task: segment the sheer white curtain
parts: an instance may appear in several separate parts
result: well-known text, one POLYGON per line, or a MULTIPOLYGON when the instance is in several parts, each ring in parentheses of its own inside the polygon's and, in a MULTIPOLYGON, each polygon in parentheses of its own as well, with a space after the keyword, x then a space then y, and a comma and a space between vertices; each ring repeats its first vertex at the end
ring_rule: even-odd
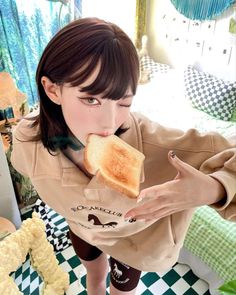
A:
POLYGON ((135 26, 136 0, 98 0, 100 1, 94 0, 86 0, 82 2, 82 17, 97 17, 114 23, 121 27, 128 35, 134 42, 135 26))

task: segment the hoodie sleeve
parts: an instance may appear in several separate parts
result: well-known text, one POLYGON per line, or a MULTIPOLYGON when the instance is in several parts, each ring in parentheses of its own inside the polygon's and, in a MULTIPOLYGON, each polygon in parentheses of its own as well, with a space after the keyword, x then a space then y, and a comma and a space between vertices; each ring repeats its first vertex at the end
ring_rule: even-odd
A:
POLYGON ((224 218, 229 220, 236 221, 236 147, 236 136, 231 138, 227 140, 223 137, 219 135, 212 136, 214 150, 214 155, 202 163, 200 170, 204 173, 209 175, 219 181, 224 187, 226 191, 227 195, 226 199, 224 203, 220 202, 215 204, 212 204, 211 207, 218 211, 219 214, 224 218))
MULTIPOLYGON (((195 129, 190 129, 185 132, 176 129, 164 127, 138 114, 138 122, 142 135, 143 145, 144 141, 150 143, 153 147, 153 153, 154 155, 158 154, 164 156, 169 150, 173 150, 176 152, 180 159, 191 165, 202 172, 218 180, 224 187, 227 194, 225 198, 216 204, 210 205, 224 218, 232 221, 236 221, 236 135, 230 138, 226 138, 218 133, 216 132, 200 133, 195 129)), ((162 174, 167 173, 171 175, 171 170, 167 168, 168 163, 166 163, 165 169, 163 169, 162 174)), ((162 179, 162 183, 169 180, 162 179)), ((157 177, 161 177, 160 173, 157 177)))
POLYGON ((13 131, 13 139, 11 157, 10 159, 13 166, 19 173, 25 176, 29 176, 32 174, 33 166, 33 157, 35 150, 36 146, 36 142, 32 140, 34 135, 34 132, 31 127, 32 121, 24 119, 20 121, 13 131))

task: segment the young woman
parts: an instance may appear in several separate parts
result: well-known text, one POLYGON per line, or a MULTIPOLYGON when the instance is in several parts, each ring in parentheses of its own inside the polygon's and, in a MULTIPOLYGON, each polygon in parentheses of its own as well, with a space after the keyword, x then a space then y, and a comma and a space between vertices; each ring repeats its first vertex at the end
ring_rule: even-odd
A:
POLYGON ((49 206, 66 218, 69 225, 71 238, 75 250, 87 271, 87 289, 89 295, 104 295, 108 266, 107 254, 110 256, 110 295, 134 294, 142 271, 163 271, 175 264, 195 207, 207 204, 215 208, 224 218, 236 219, 235 151, 232 143, 216 133, 201 135, 193 128, 187 132, 163 127, 140 114, 129 112, 135 94, 139 77, 139 62, 136 50, 128 36, 116 25, 94 18, 84 18, 71 23, 56 34, 44 51, 37 69, 37 81, 40 104, 39 114, 35 118, 21 120, 15 131, 12 158, 12 163, 19 172, 29 176, 40 196, 49 206), (83 149, 86 144, 86 138, 90 133, 105 136, 116 134, 132 146, 145 154, 145 161, 141 179, 141 190, 138 200, 130 199, 98 182, 96 178, 88 173, 83 164, 83 149))

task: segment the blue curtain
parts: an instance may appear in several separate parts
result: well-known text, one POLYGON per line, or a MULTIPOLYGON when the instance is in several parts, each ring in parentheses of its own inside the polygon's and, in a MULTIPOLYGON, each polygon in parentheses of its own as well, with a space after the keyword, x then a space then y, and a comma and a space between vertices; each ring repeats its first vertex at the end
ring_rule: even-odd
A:
POLYGON ((73 0, 69 1, 65 0, 54 0, 50 1, 46 0, 0 0, 0 71, 6 71, 10 73, 14 79, 18 88, 27 95, 29 106, 33 106, 38 100, 35 79, 35 74, 38 62, 44 48, 55 33, 64 26, 76 18, 80 17, 82 13, 81 8, 81 0, 73 0))

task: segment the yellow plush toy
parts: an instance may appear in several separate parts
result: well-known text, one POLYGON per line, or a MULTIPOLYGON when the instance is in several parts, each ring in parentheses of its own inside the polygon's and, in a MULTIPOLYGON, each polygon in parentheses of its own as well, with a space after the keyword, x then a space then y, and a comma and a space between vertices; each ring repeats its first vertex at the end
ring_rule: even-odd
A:
POLYGON ((0 244, 0 294, 8 295, 16 295, 23 294, 18 288, 9 274, 14 271, 25 261, 27 253, 30 252, 31 262, 32 264, 44 281, 44 285, 42 295, 63 295, 69 285, 69 275, 59 266, 53 250, 53 246, 47 241, 44 222, 39 218, 38 214, 34 212, 31 219, 29 218, 23 222, 21 228, 5 238, 0 244))

